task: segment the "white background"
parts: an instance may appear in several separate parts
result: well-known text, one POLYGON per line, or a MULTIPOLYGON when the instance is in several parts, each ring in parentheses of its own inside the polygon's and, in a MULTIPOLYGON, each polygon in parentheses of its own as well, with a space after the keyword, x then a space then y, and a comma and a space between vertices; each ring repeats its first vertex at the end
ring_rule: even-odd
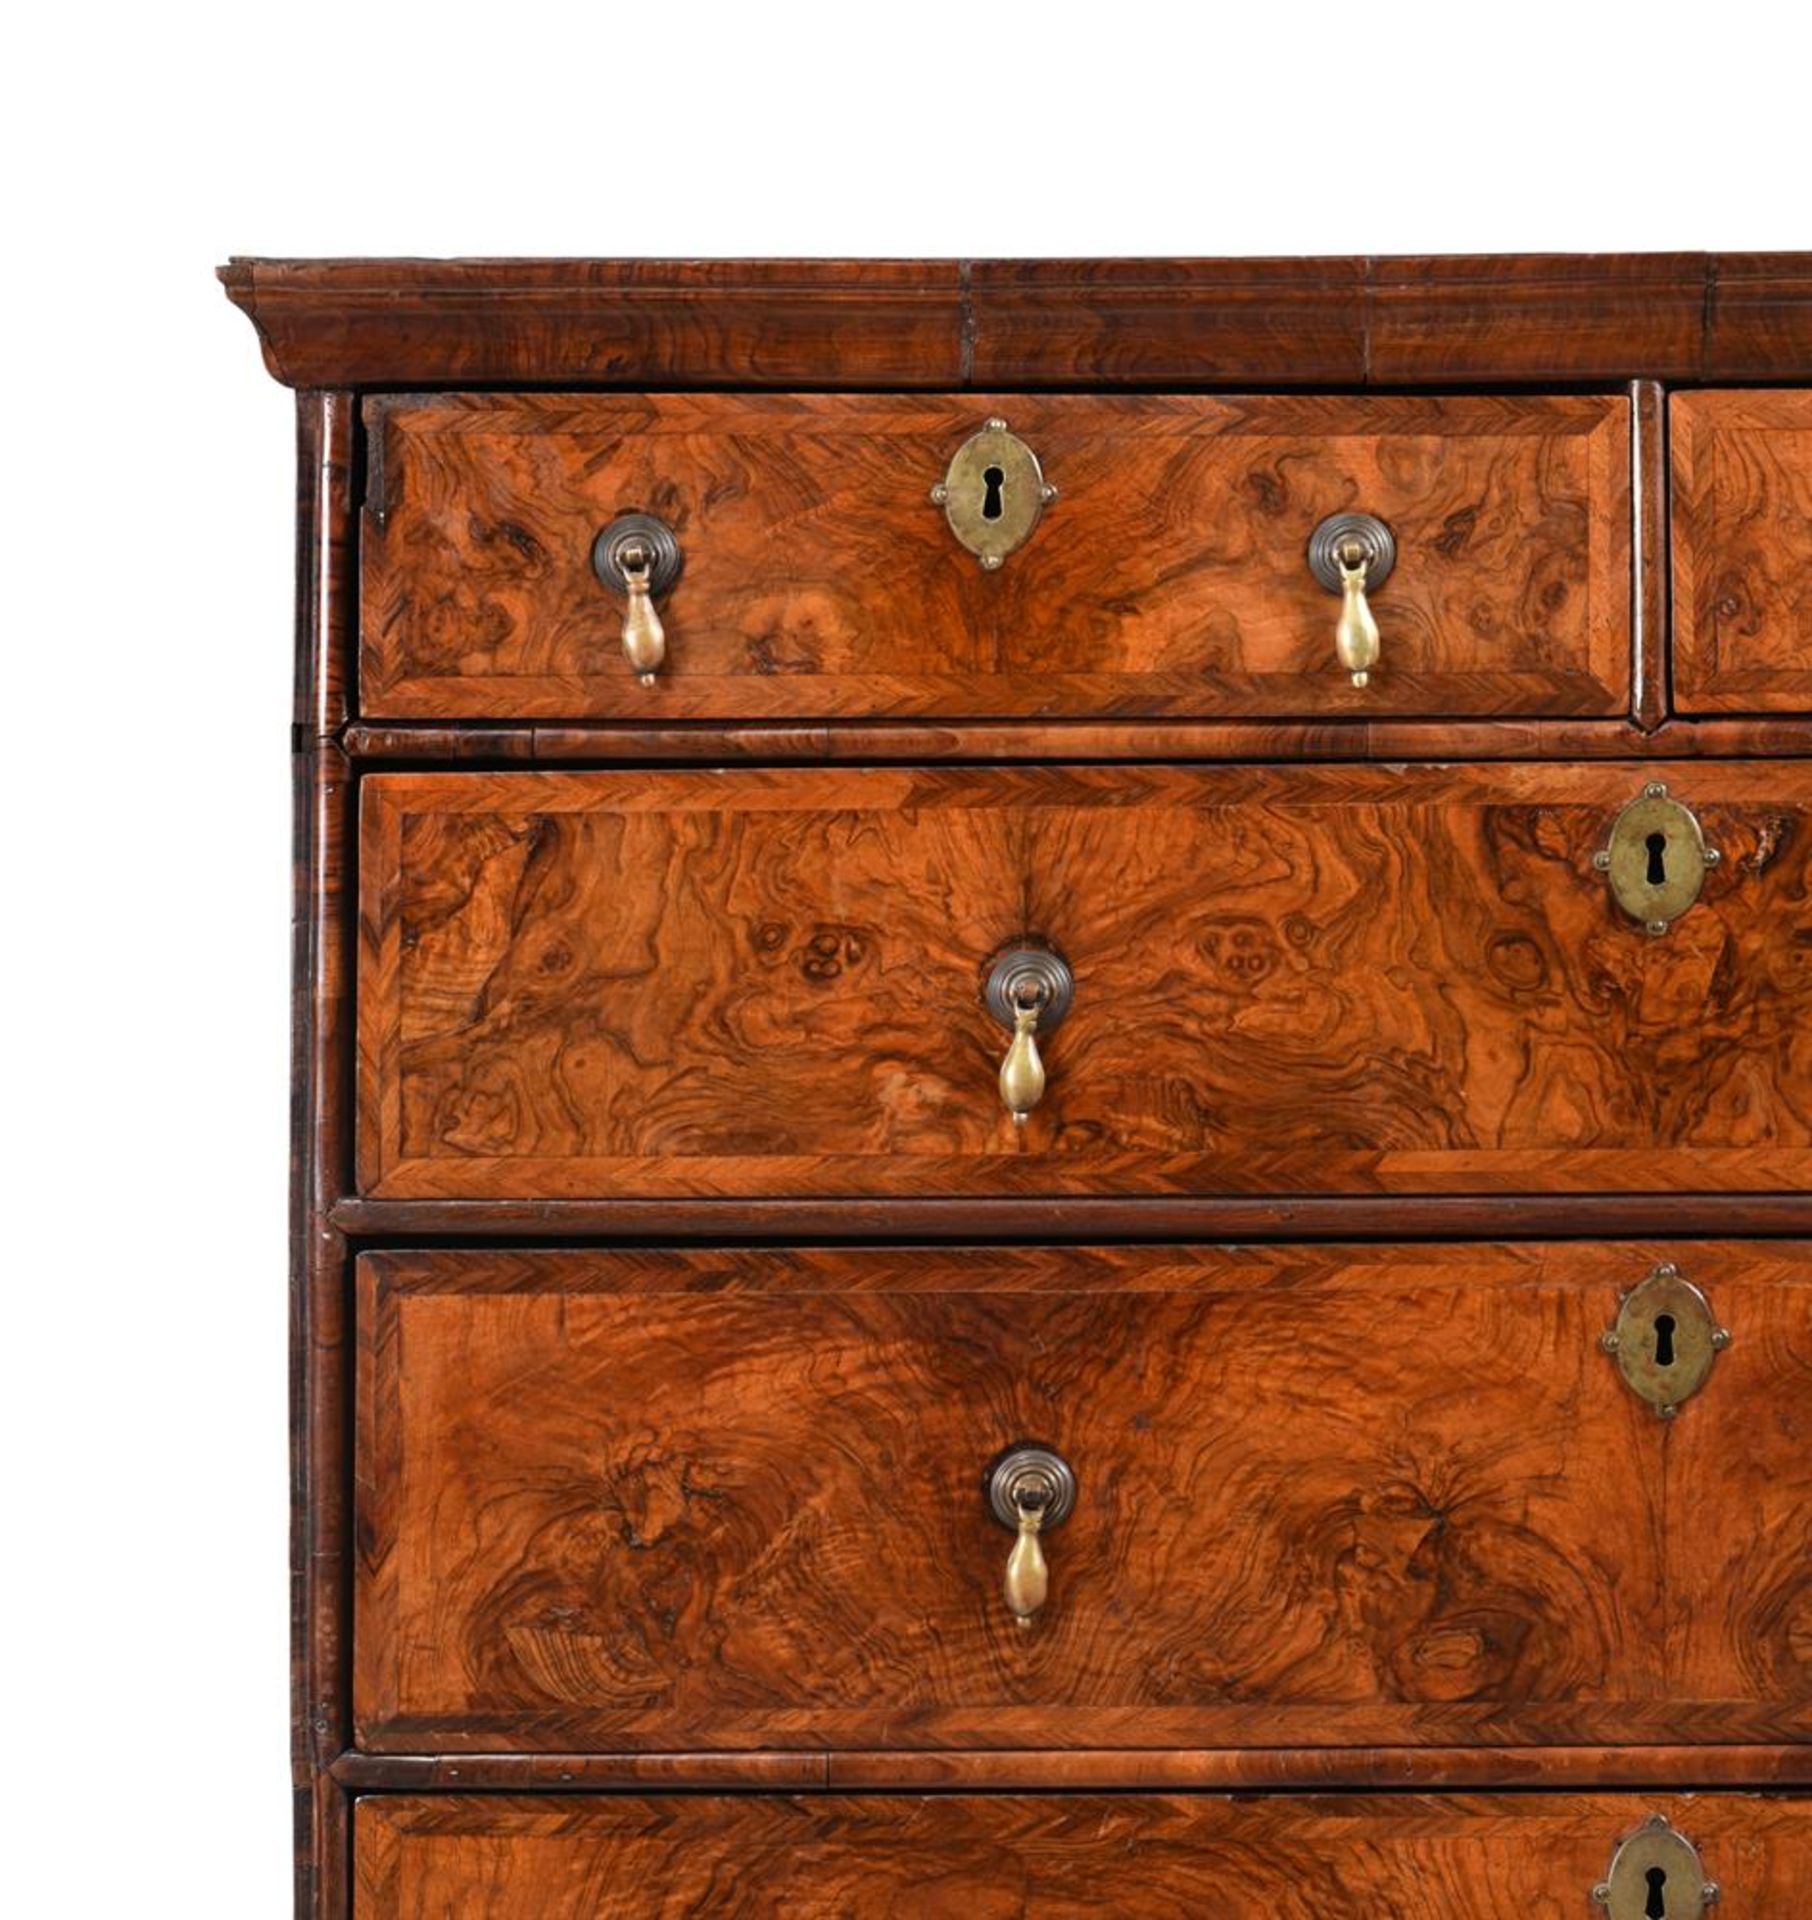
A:
POLYGON ((1409 7, 973 4, 678 6, 173 4, 26 8, 8 27, 4 112, 7 259, 0 674, 4 807, 5 1377, 4 1735, 9 1905, 38 1916, 280 1916, 288 1911, 285 1310, 287 823, 293 413, 211 275, 227 254, 1043 254, 1786 248, 1810 246, 1806 13, 1798 5, 1409 7))

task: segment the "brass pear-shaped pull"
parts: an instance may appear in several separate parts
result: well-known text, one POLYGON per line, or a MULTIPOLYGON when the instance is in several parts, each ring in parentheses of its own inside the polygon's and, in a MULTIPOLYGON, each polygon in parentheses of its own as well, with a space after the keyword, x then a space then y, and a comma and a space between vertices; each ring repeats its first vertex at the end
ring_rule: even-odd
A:
POLYGON ((1061 1024, 1073 997, 1076 981, 1063 957, 1047 946, 1031 944, 1035 936, 1026 936, 997 954, 986 979, 983 998, 989 1011, 1011 1037, 997 1076, 1000 1099, 1017 1127, 1023 1125, 1046 1091, 1047 1075, 1038 1040, 1061 1024))
POLYGON ((1070 1465, 1049 1447, 1023 1441, 998 1456, 984 1477, 984 1491, 994 1519, 1015 1534, 1002 1579, 1002 1595, 1008 1610, 1021 1626, 1029 1626, 1050 1599, 1050 1572, 1042 1539, 1064 1521, 1074 1506, 1078 1485, 1070 1465))
POLYGON ((625 659, 641 685, 652 686, 666 655, 665 631, 652 600, 652 563, 646 551, 638 547, 626 550, 620 558, 627 591, 627 603, 622 625, 621 639, 625 659))
POLYGON ((1338 662, 1356 688, 1366 688, 1381 656, 1380 632, 1367 596, 1383 585, 1395 563, 1395 539, 1384 522, 1367 513, 1342 513, 1320 522, 1311 536, 1308 557, 1311 573, 1326 590, 1340 594, 1342 603, 1335 630, 1335 648, 1338 662))
POLYGON ((1008 1559, 1003 1582, 1003 1596, 1008 1608, 1022 1624, 1028 1624, 1046 1603, 1049 1589, 1049 1569, 1039 1538, 1044 1519, 1043 1504, 1022 1493, 1018 1502, 1017 1537, 1008 1559))
POLYGON ((601 584, 625 600, 620 640, 625 661, 641 686, 654 686, 667 657, 666 633, 654 602, 672 589, 682 569, 684 559, 672 529, 655 515, 626 512, 597 534, 592 547, 592 567, 601 584))
POLYGON ((1020 1000, 1014 1011, 1014 1033, 999 1071, 998 1082, 1002 1100, 1016 1125, 1024 1125, 1030 1113, 1042 1098, 1046 1087, 1046 1073, 1036 1039, 1036 1028, 1044 1003, 1042 994, 1020 1000))
POLYGON ((1370 564, 1357 541, 1344 543, 1339 558, 1343 603, 1336 627, 1336 651, 1342 667, 1347 670, 1355 688, 1365 687, 1381 652, 1380 632, 1365 593, 1370 564))

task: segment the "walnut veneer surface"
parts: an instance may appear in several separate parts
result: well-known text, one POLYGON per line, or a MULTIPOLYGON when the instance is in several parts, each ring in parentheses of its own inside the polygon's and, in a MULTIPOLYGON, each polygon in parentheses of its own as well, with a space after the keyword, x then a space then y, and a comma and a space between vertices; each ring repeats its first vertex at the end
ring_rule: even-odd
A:
POLYGON ((299 406, 294 1249, 296 1911, 314 1920, 705 1914, 1633 1916, 1785 1916, 1812 1893, 1812 255, 1032 262, 236 261, 221 274, 299 406), (1033 450, 1054 493, 1024 544, 984 571, 928 495, 967 438, 998 417, 1033 450), (1015 942, 1061 952, 1077 984, 1023 1125, 1003 1109, 989 964, 1015 942), (1055 1448, 1076 1474, 1041 1607, 1016 1620, 984 1473, 1022 1443, 1055 1448), (1396 564, 1367 590, 1382 653, 1362 686, 1335 659, 1338 597, 1306 564, 1316 523, 1352 511, 1389 525, 1396 564), (666 655, 637 683, 592 543, 623 512, 664 520, 684 559, 656 596, 666 655), (1698 897, 1660 917, 1619 903, 1602 864, 1622 809, 1654 788, 1682 806, 1619 883, 1653 891, 1712 848, 1698 897), (1697 1389, 1665 1419, 1632 1388, 1691 1363, 1697 1389))

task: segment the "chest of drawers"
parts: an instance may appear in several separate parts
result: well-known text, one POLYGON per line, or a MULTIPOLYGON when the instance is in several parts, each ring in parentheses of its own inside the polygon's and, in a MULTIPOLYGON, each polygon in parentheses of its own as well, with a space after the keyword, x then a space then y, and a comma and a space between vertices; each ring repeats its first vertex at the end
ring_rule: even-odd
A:
POLYGON ((1039 263, 234 262, 222 274, 300 410, 294 1343, 297 1906, 314 1920, 698 1914, 1388 1914, 1410 1920, 1779 1918, 1812 1891, 1812 256, 1039 263))

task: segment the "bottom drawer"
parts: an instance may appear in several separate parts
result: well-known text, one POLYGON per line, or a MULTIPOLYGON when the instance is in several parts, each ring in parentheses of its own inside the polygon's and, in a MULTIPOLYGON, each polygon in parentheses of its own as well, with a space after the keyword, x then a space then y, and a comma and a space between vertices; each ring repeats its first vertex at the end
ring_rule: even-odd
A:
POLYGON ((1536 1795, 1516 1796, 1314 1796, 1235 1800, 1211 1796, 370 1797, 356 1808, 356 1920, 440 1920, 449 1915, 525 1920, 690 1914, 824 1916, 962 1915, 964 1920, 1081 1914, 1213 1915, 1222 1920, 1314 1920, 1360 1913, 1410 1920, 1565 1920, 1695 1920, 1707 1910, 1706 1880, 1720 1888, 1719 1920, 1788 1920, 1812 1893, 1812 1799, 1783 1795, 1536 1795))

